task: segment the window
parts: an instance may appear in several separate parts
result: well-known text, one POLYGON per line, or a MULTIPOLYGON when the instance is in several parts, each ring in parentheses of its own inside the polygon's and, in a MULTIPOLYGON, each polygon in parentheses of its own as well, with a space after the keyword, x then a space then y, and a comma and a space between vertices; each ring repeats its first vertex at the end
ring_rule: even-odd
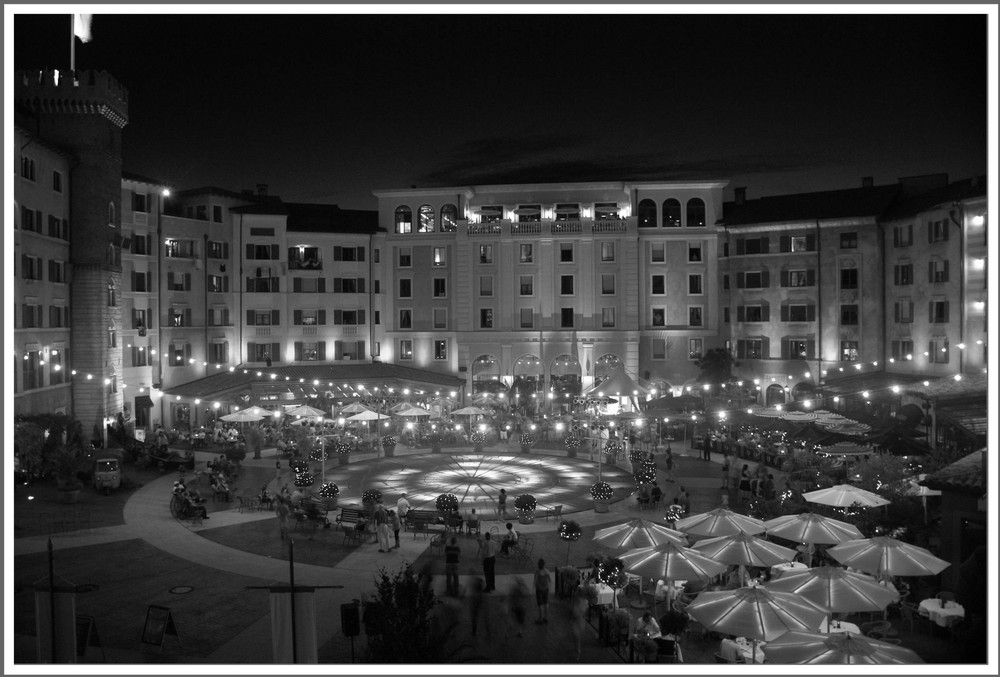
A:
MULTIPOLYGON (((335 341, 334 345, 335 349, 334 360, 358 360, 363 359, 365 351, 365 341, 361 340, 354 340, 352 341, 335 341)), ((320 342, 321 351, 321 355, 319 359, 325 359, 322 354, 323 342, 320 342)))
POLYGON ((602 274, 601 279, 601 293, 604 295, 611 295, 615 294, 615 274, 602 274))
POLYGON ((929 281, 932 283, 943 283, 948 282, 949 276, 949 261, 935 258, 929 262, 929 281))
POLYGON ((730 290, 730 278, 729 274, 724 274, 722 280, 722 284, 723 290, 730 290))
POLYGON ((895 247, 905 247, 912 246, 913 242, 913 224, 906 224, 908 225, 894 227, 893 232, 893 243, 895 247))
MULTIPOLYGON (((49 220, 49 226, 48 235, 51 237, 68 241, 69 239, 69 224, 68 220, 55 217, 50 215, 49 220)), ((134 253, 147 253, 137 251, 134 253)), ((149 237, 148 236, 143 236, 144 239, 149 237)))
POLYGON ((503 207, 500 205, 493 205, 489 206, 484 206, 479 209, 479 212, 483 223, 499 223, 502 221, 503 211, 503 207))
POLYGON ((533 244, 520 244, 520 263, 533 263, 533 244))
POLYGON ((433 308, 433 329, 447 329, 447 309, 443 308, 433 308))
POLYGON ((42 328, 42 305, 33 304, 22 304, 22 327, 27 328, 42 328))
POLYGON ((619 219, 619 205, 615 202, 595 202, 594 207, 595 219, 600 220, 615 220, 619 219))
POLYGON ((222 259, 229 259, 229 244, 226 242, 208 241, 208 250, 207 254, 209 258, 222 259))
POLYGON ((520 326, 522 329, 529 328, 533 328, 533 309, 529 308, 520 308, 520 326))
POLYGON ((703 308, 700 306, 689 306, 688 310, 689 318, 688 325, 694 327, 701 327, 703 324, 703 308))
POLYGON ((494 292, 493 280, 494 280, 493 276, 479 276, 479 296, 489 298, 493 296, 494 292))
POLYGON ((808 238, 805 236, 790 236, 790 252, 800 252, 809 251, 808 242, 808 238))
POLYGON ((787 343, 788 349, 788 359, 806 358, 811 356, 810 345, 810 341, 803 339, 788 339, 787 343))
POLYGON ((740 322, 760 322, 767 321, 765 309, 762 305, 758 305, 737 306, 737 320, 740 322))
POLYGON ((666 357, 666 343, 665 339, 659 338, 653 338, 651 342, 651 357, 655 360, 664 360, 666 357))
POLYGON ((219 364, 223 364, 229 362, 228 345, 228 341, 215 341, 209 344, 209 360, 214 363, 219 364))
POLYGON ((702 274, 692 274, 688 276, 689 283, 688 284, 688 293, 694 295, 700 295, 703 293, 702 280, 702 274))
POLYGON ((418 211, 419 221, 418 232, 423 233, 435 232, 435 209, 429 205, 422 205, 418 211))
POLYGON ((613 328, 615 325, 615 308, 611 307, 604 307, 602 310, 602 327, 609 328, 613 328))
POLYGON ((132 192, 132 211, 144 213, 148 212, 148 199, 147 194, 144 193, 132 192))
POLYGON ((574 258, 574 252, 573 243, 562 242, 560 245, 560 263, 566 263, 573 262, 574 258))
POLYGON ((114 307, 118 305, 117 298, 117 293, 114 284, 110 284, 107 289, 107 305, 110 307, 114 307))
POLYGON ((399 329, 412 329, 412 309, 399 309, 399 329))
POLYGON ((845 232, 840 234, 840 249, 856 249, 858 245, 858 241, 857 232, 845 232))
POLYGON ((533 296, 533 276, 529 275, 522 275, 519 279, 519 296, 533 296))
POLYGON ((494 260, 493 253, 493 245, 480 245, 479 250, 479 262, 482 264, 492 264, 494 260))
POLYGON ((43 280, 43 273, 42 260, 40 257, 28 255, 22 255, 21 260, 21 276, 23 279, 36 280, 43 280))
POLYGON ((134 234, 132 240, 132 250, 135 255, 150 255, 152 251, 151 242, 151 236, 148 234, 134 234))
POLYGON ((948 219, 942 219, 944 220, 928 221, 928 227, 929 243, 943 242, 949 240, 948 219))
POLYGON ((929 322, 937 324, 944 323, 948 323, 949 319, 949 302, 945 300, 933 300, 929 302, 929 322))
POLYGON ((859 321, 858 310, 858 306, 855 304, 842 304, 840 307, 840 321, 841 325, 858 325, 859 321))
POLYGON ((536 223, 541 221, 541 210, 539 204, 521 204, 515 211, 518 223, 536 223))
MULTIPOLYGON (((320 277, 309 277, 301 278, 297 277, 293 279, 293 293, 325 293, 325 286, 326 278, 320 277)), ((341 282, 341 292, 347 289, 364 292, 364 278, 339 278, 341 282)), ((337 292, 336 285, 338 278, 334 278, 335 287, 334 291, 337 292)))
POLYGON ((435 267, 447 266, 447 247, 433 247, 433 256, 432 265, 435 267))
POLYGON ((409 234, 412 230, 412 211, 407 206, 398 206, 395 211, 395 232, 398 234, 409 234))
POLYGON ((305 246, 297 246, 289 247, 288 252, 288 268, 292 270, 317 270, 322 269, 322 262, 320 256, 320 249, 317 247, 305 246))
POLYGON ((859 352, 858 341, 852 340, 841 341, 840 346, 840 361, 845 362, 859 362, 859 352))
POLYGON ((223 219, 223 211, 221 205, 212 205, 213 222, 222 223, 223 219))
POLYGON ((730 306, 723 306, 723 319, 724 323, 730 323, 731 319, 730 318, 730 306))
POLYGON ((702 262, 702 243, 688 243, 688 262, 702 262))
POLYGON ((578 203, 557 203, 555 207, 555 221, 576 221, 580 219, 580 211, 578 203))
POLYGON ((403 268, 408 268, 412 266, 412 249, 408 247, 400 247, 398 250, 398 267, 403 268))
MULTIPOLYGON (((186 343, 184 344, 169 344, 167 353, 168 366, 175 367, 179 367, 186 366, 191 355, 191 345, 186 343)), ((266 348, 266 344, 259 344, 262 348, 266 348)))
POLYGON ((249 342, 247 346, 248 361, 269 363, 273 361, 280 361, 280 343, 263 343, 249 342))
POLYGON ((560 275, 560 295, 574 295, 574 275, 560 275))
POLYGON ((655 327, 665 327, 665 309, 661 307, 653 307, 651 314, 652 320, 651 324, 655 327))
POLYGON ((444 232, 453 232, 457 230, 458 211, 456 206, 453 204, 447 204, 442 206, 440 214, 441 218, 441 230, 444 232))
POLYGON ((401 278, 398 285, 399 293, 399 298, 411 298, 412 286, 412 280, 408 278, 401 278))
POLYGON ((783 308, 786 315, 782 319, 783 321, 794 322, 804 322, 813 321, 814 317, 814 307, 807 304, 789 304, 783 308))
POLYGON ((688 200, 686 209, 687 227, 705 227, 706 210, 704 201, 699 198, 693 198, 688 200))
POLYGON ((746 255, 765 254, 769 252, 769 238, 764 237, 758 238, 738 238, 736 242, 736 255, 746 255))
POLYGON ((858 289, 858 268, 841 268, 840 273, 840 289, 858 289))
MULTIPOLYGON (((297 309, 293 311, 293 325, 310 326, 325 325, 326 313, 325 309, 297 309)), ((350 325, 363 324, 363 321, 359 323, 358 311, 354 310, 345 310, 337 309, 335 311, 334 324, 343 324, 350 325)))
POLYGON ((447 278, 433 278, 433 287, 432 294, 434 298, 445 298, 447 295, 447 278))
POLYGON ((898 340, 893 340, 890 342, 891 350, 891 357, 896 360, 911 360, 913 352, 913 341, 908 339, 902 339, 898 340))
POLYGON ((167 279, 167 286, 168 290, 179 291, 190 291, 191 287, 191 275, 188 273, 168 272, 167 279))
POLYGON ((913 310, 914 306, 913 302, 907 299, 894 302, 894 321, 897 323, 913 323, 913 310))
POLYGON ((250 277, 246 278, 246 288, 247 292, 256 293, 276 293, 280 291, 280 279, 277 277, 257 276, 259 277, 250 277))
POLYGON ((448 359, 447 352, 447 340, 434 340, 433 347, 434 345, 434 360, 444 360, 448 359))
POLYGON ((638 227, 642 228, 647 227, 655 228, 657 225, 657 211, 655 202, 647 198, 640 201, 637 207, 636 216, 637 214, 638 227))
POLYGON ((665 275, 653 275, 651 279, 651 294, 656 295, 665 295, 665 275))
MULTIPOLYGON (((365 246, 350 247, 334 246, 334 261, 357 262, 361 262, 365 261, 365 246)), ((376 263, 379 261, 376 259, 376 263)))
MULTIPOLYGON (((246 244, 246 258, 249 260, 278 260, 279 257, 278 244, 268 245, 262 245, 246 244)), ((171 241, 168 240, 168 246, 171 241)))
POLYGON ((42 225, 42 212, 37 210, 32 210, 21 205, 21 226, 22 230, 37 232, 41 233, 42 225))
POLYGON ((49 282, 58 283, 62 283, 66 282, 65 269, 65 261, 49 260, 49 282))
POLYGON ((561 308, 561 328, 572 328, 574 325, 574 308, 561 308))
POLYGON ((691 338, 689 341, 689 359, 700 359, 703 354, 703 339, 697 338, 691 338))
POLYGON ((666 227, 681 227, 681 204, 677 199, 669 198, 663 202, 662 209, 663 225, 666 227))
POLYGON ((769 276, 768 271, 746 271, 737 273, 737 287, 742 288, 757 289, 769 287, 769 276))
POLYGON ((190 308, 170 307, 168 310, 168 326, 179 327, 192 325, 192 313, 190 308))
POLYGON ((130 349, 131 366, 136 367, 147 366, 151 365, 150 352, 146 347, 133 345, 130 349))
POLYGON ((31 181, 35 181, 35 164, 34 160, 26 156, 21 156, 21 169, 20 173, 21 177, 31 181))
MULTIPOLYGON (((226 307, 222 307, 218 308, 211 308, 208 312, 208 318, 209 326, 230 326, 231 324, 229 314, 229 309, 226 307)), ((141 331, 139 335, 144 335, 141 331)))
POLYGON ((489 329, 493 328, 493 308, 482 308, 480 311, 480 320, 479 327, 485 329, 489 329))
POLYGON ((25 352, 22 367, 22 386, 24 390, 28 390, 42 387, 44 384, 43 379, 44 375, 43 358, 40 350, 33 350, 25 352))
POLYGON ((782 276, 782 286, 787 287, 809 287, 815 285, 815 271, 811 269, 806 270, 793 270, 783 271, 782 276))
POLYGON ((325 342, 313 341, 309 342, 295 342, 294 347, 294 361, 317 361, 325 358, 325 342))
POLYGON ((52 188, 54 192, 61 193, 62 191, 62 174, 59 172, 54 170, 52 173, 52 188))
POLYGON ((54 305, 49 307, 49 327, 55 328, 58 327, 69 327, 69 308, 66 306, 56 306, 54 305))
POLYGON ((250 237, 273 237, 275 234, 275 228, 254 227, 250 227, 250 237))
POLYGON ((929 344, 929 362, 933 364, 947 364, 949 361, 949 343, 948 338, 932 338, 929 344))
POLYGON ((247 311, 247 325, 259 325, 263 326, 276 325, 280 324, 280 310, 255 310, 251 309, 247 311))
POLYGON ((905 263, 903 264, 898 264, 894 266, 894 284, 899 285, 909 285, 913 283, 913 267, 911 263, 905 263))
POLYGON ((764 339, 742 339, 737 341, 737 357, 740 359, 764 359, 764 339))
POLYGON ((665 243, 661 242, 651 243, 651 257, 650 259, 651 263, 661 263, 665 262, 665 243))
POLYGON ((601 262, 611 262, 615 261, 615 242, 601 242, 601 262))
POLYGON ((373 313, 374 316, 373 321, 375 325, 379 325, 381 324, 380 319, 380 310, 375 310, 373 313))

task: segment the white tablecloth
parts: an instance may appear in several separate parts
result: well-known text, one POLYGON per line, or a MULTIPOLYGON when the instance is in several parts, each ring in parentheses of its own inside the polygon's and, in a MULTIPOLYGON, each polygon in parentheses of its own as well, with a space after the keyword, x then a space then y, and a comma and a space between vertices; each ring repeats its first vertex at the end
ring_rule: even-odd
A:
POLYGON ((862 634, 859 626, 853 623, 842 621, 834 621, 828 625, 825 619, 820 627, 819 632, 827 633, 846 632, 856 634, 862 634))
POLYGON ((593 605, 612 605, 614 598, 614 590, 609 586, 603 583, 596 586, 588 586, 588 593, 592 594, 593 605))
POLYGON ((771 574, 772 578, 779 578, 787 572, 790 571, 807 569, 808 568, 806 564, 799 562, 790 562, 771 566, 771 574))
POLYGON ((745 663, 749 664, 753 663, 762 664, 765 658, 762 648, 766 643, 758 641, 755 652, 753 646, 753 641, 745 638, 737 638, 736 641, 744 657, 745 663))
POLYGON ((956 602, 949 602, 942 605, 941 599, 933 598, 922 600, 919 605, 921 612, 926 613, 933 622, 942 627, 947 627, 953 623, 955 619, 964 618, 964 607, 956 602))

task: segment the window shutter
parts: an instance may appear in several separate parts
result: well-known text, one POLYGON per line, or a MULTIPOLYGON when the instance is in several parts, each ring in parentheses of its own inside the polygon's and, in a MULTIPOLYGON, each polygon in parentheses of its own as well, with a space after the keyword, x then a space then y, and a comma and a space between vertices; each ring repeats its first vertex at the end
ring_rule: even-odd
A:
POLYGON ((769 288, 769 271, 766 269, 762 271, 761 277, 762 283, 761 281, 762 288, 769 288))
POLYGON ((789 287, 789 271, 783 269, 780 273, 780 287, 789 287))
POLYGON ((945 322, 948 322, 950 317, 949 308, 950 301, 945 301, 943 304, 943 313, 944 317, 943 318, 945 322))
POLYGON ((816 306, 813 304, 808 304, 806 307, 806 317, 808 322, 813 322, 816 318, 816 306))
POLYGON ((900 321, 900 303, 896 302, 894 305, 894 322, 899 323, 900 321))
POLYGON ((364 309, 360 309, 357 314, 358 320, 358 325, 366 325, 365 311, 364 309))
POLYGON ((357 260, 362 262, 365 261, 365 248, 363 247, 358 247, 357 250, 357 260))
POLYGON ((806 235, 806 247, 807 251, 815 251, 815 235, 806 235))
POLYGON ((893 243, 894 247, 899 247, 900 241, 900 231, 898 227, 893 229, 893 243))
POLYGON ((334 309, 334 325, 339 325, 343 324, 343 312, 339 309, 334 309))
POLYGON ((342 247, 338 246, 334 246, 334 261, 341 261, 342 259, 342 247))
POLYGON ((807 286, 815 286, 816 283, 815 278, 815 269, 809 269, 806 274, 807 280, 807 286))
POLYGON ((736 255, 743 255, 745 252, 745 243, 743 238, 738 238, 736 241, 736 255))
POLYGON ((318 279, 318 291, 321 293, 325 293, 326 289, 325 288, 325 284, 326 278, 321 277, 319 278, 318 279))
POLYGON ((302 342, 294 342, 294 361, 302 361, 302 342))
POLYGON ((932 300, 928 305, 928 317, 930 322, 932 323, 935 321, 934 314, 934 303, 932 300))
POLYGON ((765 254, 769 253, 769 237, 760 237, 760 253, 765 254))
POLYGON ((723 277, 723 289, 725 290, 729 290, 730 286, 730 277, 728 274, 724 274, 723 277))
MULTIPOLYGON (((138 274, 133 270, 130 275, 131 281, 131 289, 136 291, 137 287, 137 278, 138 274)), ((50 277, 51 280, 51 274, 50 277)))
POLYGON ((248 342, 247 347, 247 361, 256 361, 256 342, 248 342))
POLYGON ((326 354, 325 350, 326 346, 326 342, 321 340, 318 344, 318 359, 322 361, 326 361, 326 354))
POLYGON ((177 363, 174 359, 175 345, 171 343, 168 346, 168 358, 167 356, 169 366, 172 366, 177 363))
POLYGON ((783 234, 779 239, 780 248, 780 252, 791 252, 790 243, 791 237, 783 234))
POLYGON ((944 264, 944 280, 947 281, 950 279, 949 274, 949 261, 945 259, 944 264))
POLYGON ((147 329, 152 329, 155 323, 154 320, 154 316, 152 310, 153 309, 148 307, 146 317, 146 325, 147 329))
POLYGON ((770 322, 769 313, 770 308, 769 304, 764 303, 761 310, 762 320, 764 322, 770 322))
POLYGON ((302 325, 302 311, 298 309, 293 311, 293 325, 302 325))
POLYGON ((909 307, 909 311, 908 315, 909 319, 909 323, 913 321, 913 314, 914 304, 911 300, 908 305, 909 307))
POLYGON ((246 323, 248 325, 255 325, 255 311, 251 310, 247 310, 247 314, 246 323))
POLYGON ((296 277, 293 280, 293 293, 300 293, 302 290, 302 285, 301 283, 303 279, 296 277))
POLYGON ((929 221, 927 223, 928 229, 927 227, 928 237, 928 243, 933 243, 934 239, 933 230, 933 222, 929 221))
POLYGON ((789 360, 790 348, 790 339, 781 339, 781 359, 789 360))
POLYGON ((357 288, 359 293, 365 293, 365 278, 358 278, 357 283, 357 288))
POLYGON ((222 326, 229 326, 230 323, 229 318, 229 308, 223 308, 221 312, 222 320, 222 326))
POLYGON ((770 352, 769 345, 770 339, 764 336, 761 340, 762 349, 761 350, 761 359, 770 359, 770 352))
POLYGON ((787 322, 789 317, 789 310, 788 306, 783 304, 780 309, 780 316, 782 322, 787 322))
POLYGON ((151 284, 151 272, 146 271, 145 276, 145 291, 152 291, 151 284))
POLYGON ((815 357, 815 342, 812 338, 806 341, 807 354, 807 358, 811 359, 815 357))
POLYGON ((280 344, 276 342, 273 343, 271 343, 270 353, 269 353, 273 362, 280 362, 280 344))
POLYGON ((743 340, 737 340, 737 359, 745 359, 746 355, 746 342, 743 340))
POLYGON ((737 288, 740 289, 745 288, 745 273, 741 271, 737 273, 736 281, 737 283, 737 288))
POLYGON ((744 322, 746 314, 745 311, 745 306, 739 305, 737 308, 737 322, 744 322))
POLYGON ((279 249, 277 244, 271 244, 270 247, 270 257, 269 255, 270 260, 279 260, 279 249))
POLYGON ((184 273, 184 291, 191 291, 191 273, 184 273))
POLYGON ((929 282, 935 282, 935 278, 934 274, 935 270, 935 265, 933 260, 928 262, 928 278, 929 282))
POLYGON ((318 316, 317 320, 319 325, 326 325, 326 313, 325 309, 318 309, 318 316))
POLYGON ((338 340, 339 341, 335 341, 335 346, 334 359, 338 361, 342 359, 343 353, 343 342, 338 340))
POLYGON ((250 260, 254 259, 254 244, 246 244, 246 259, 250 260))
POLYGON ((333 292, 336 293, 342 293, 343 289, 343 282, 342 278, 335 277, 333 281, 334 281, 333 292))
POLYGON ((271 311, 271 325, 280 325, 280 317, 279 310, 275 309, 271 311))

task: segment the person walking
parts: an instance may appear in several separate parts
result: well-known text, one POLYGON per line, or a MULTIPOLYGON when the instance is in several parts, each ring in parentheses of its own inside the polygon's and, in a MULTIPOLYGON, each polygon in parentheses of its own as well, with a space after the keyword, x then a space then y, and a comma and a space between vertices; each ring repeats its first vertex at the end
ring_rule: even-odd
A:
POLYGON ((666 481, 673 483, 674 481, 674 461, 672 451, 668 450, 665 453, 665 469, 666 481))
POLYGON ((547 570, 544 559, 539 559, 537 568, 534 574, 534 585, 537 607, 538 605, 538 617, 536 620, 536 624, 548 623, 548 599, 550 584, 550 572, 547 570))
POLYGON ((498 514, 500 519, 506 519, 507 515, 506 508, 507 495, 505 489, 501 488, 498 497, 498 514))
POLYGON ((379 545, 379 552, 389 552, 389 537, 388 514, 383 503, 379 501, 375 509, 374 516, 375 529, 379 545))
POLYGON ((278 520, 280 536, 282 540, 286 540, 288 536, 288 519, 290 515, 290 507, 288 501, 284 495, 279 494, 275 499, 275 512, 278 520))
POLYGON ((487 532, 482 543, 483 565, 485 580, 485 585, 483 591, 487 593, 495 590, 495 569, 497 549, 497 543, 491 539, 491 534, 487 532))
POLYGON ((526 617, 529 600, 529 592, 527 584, 523 578, 516 576, 508 600, 509 610, 517 627, 517 637, 523 637, 524 624, 526 617))
POLYGON ((389 526, 393 533, 394 537, 394 544, 393 548, 397 549, 400 547, 399 534, 401 527, 401 522, 398 515, 395 510, 390 509, 388 512, 388 520, 389 526))
POLYGON ((459 582, 458 575, 461 550, 458 545, 456 536, 451 536, 447 544, 444 549, 445 559, 446 594, 458 596, 459 591, 459 582))

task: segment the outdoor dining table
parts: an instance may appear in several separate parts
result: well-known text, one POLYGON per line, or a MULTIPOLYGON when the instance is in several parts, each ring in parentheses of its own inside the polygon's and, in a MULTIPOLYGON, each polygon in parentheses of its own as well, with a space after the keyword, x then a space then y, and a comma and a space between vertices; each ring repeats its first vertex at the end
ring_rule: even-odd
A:
POLYGON ((595 585, 588 585, 588 592, 591 593, 594 606, 609 605, 613 604, 615 592, 613 588, 603 583, 595 585))
POLYGON ((748 664, 754 663, 759 664, 764 664, 765 658, 762 648, 767 643, 759 641, 754 652, 753 641, 739 636, 735 641, 738 646, 740 651, 744 657, 744 662, 748 664))
POLYGON ((789 571, 806 569, 808 568, 806 564, 799 562, 787 562, 771 566, 771 572, 772 578, 779 578, 789 571))
POLYGON ((920 602, 919 607, 921 613, 926 613, 932 622, 936 623, 939 627, 948 627, 957 619, 961 619, 965 617, 964 607, 956 602, 945 602, 937 598, 929 598, 920 602))
POLYGON ((829 623, 829 624, 824 620, 818 631, 824 633, 848 632, 855 634, 862 634, 858 625, 849 622, 836 620, 829 623))

